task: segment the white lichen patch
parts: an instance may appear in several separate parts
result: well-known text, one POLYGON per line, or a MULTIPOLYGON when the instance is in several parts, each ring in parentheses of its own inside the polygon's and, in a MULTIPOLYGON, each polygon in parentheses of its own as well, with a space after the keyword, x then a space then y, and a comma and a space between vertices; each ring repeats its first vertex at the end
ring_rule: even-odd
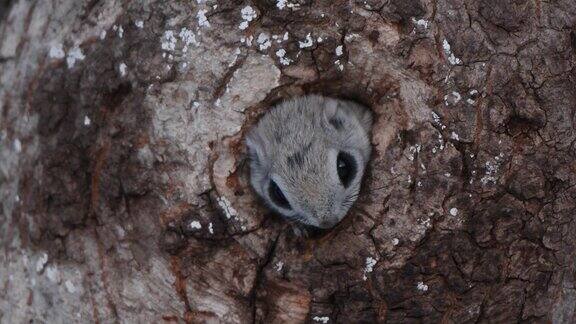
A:
POLYGON ((123 35, 124 31, 122 26, 114 25, 112 28, 113 31, 117 33, 117 35, 121 38, 123 38, 123 35))
POLYGON ((101 39, 99 40, 104 40, 106 38, 107 32, 106 30, 102 30, 99 37, 101 39))
POLYGON ((443 150, 445 147, 444 143, 444 139, 442 135, 443 134, 438 134, 439 150, 443 150))
POLYGON ((202 226, 200 222, 198 221, 191 221, 189 225, 189 228, 192 229, 196 229, 198 230, 202 228, 202 226))
POLYGON ((458 141, 460 140, 459 135, 453 131, 451 133, 451 139, 458 141))
POLYGON ((239 29, 244 30, 248 27, 249 23, 257 17, 256 11, 249 5, 241 9, 241 16, 244 21, 240 22, 239 29))
POLYGON ((52 45, 49 50, 49 57, 52 58, 57 59, 61 59, 65 57, 66 55, 62 44, 55 44, 57 45, 52 45))
POLYGON ((69 293, 74 293, 76 292, 76 288, 74 284, 69 280, 66 280, 64 284, 66 288, 69 293))
POLYGON ((417 289, 424 292, 428 291, 429 287, 421 281, 417 283, 417 289))
MULTIPOLYGON (((230 67, 234 66, 236 64, 238 57, 241 53, 241 52, 240 48, 236 48, 236 49, 233 54, 234 55, 231 62, 227 65, 230 67)), ((227 86, 226 91, 229 91, 229 89, 227 86)))
POLYGON ((336 60, 334 63, 336 66, 338 70, 343 71, 344 69, 344 65, 339 61, 341 60, 336 60))
POLYGON ((498 180, 496 176, 499 170, 500 165, 502 161, 500 160, 505 156, 501 153, 500 155, 495 157, 493 161, 489 160, 485 162, 485 175, 479 180, 481 181, 483 185, 487 185, 489 183, 493 183, 495 184, 498 180))
POLYGON ((91 119, 87 116, 85 116, 84 119, 83 123, 85 126, 89 126, 91 123, 91 119))
POLYGON ((67 65, 69 69, 74 67, 74 66, 77 61, 81 61, 84 60, 85 56, 80 48, 77 45, 71 49, 68 53, 67 57, 66 58, 67 65))
POLYGON ((280 63, 283 65, 288 65, 293 62, 293 61, 285 56, 286 55, 286 51, 283 49, 278 49, 275 54, 280 59, 280 63))
POLYGON ((289 33, 287 32, 283 33, 285 34, 272 35, 272 39, 276 41, 276 43, 281 43, 289 39, 289 33))
POLYGON ((238 216, 238 212, 233 207, 230 202, 226 197, 222 196, 217 198, 217 203, 224 213, 227 219, 229 219, 234 218, 238 216))
POLYGON ((251 21, 255 18, 257 17, 257 13, 255 11, 252 7, 248 5, 242 9, 241 10, 241 15, 242 19, 243 19, 250 22, 251 21))
POLYGON ((244 21, 239 24, 239 29, 244 30, 247 28, 248 28, 249 23, 246 21, 244 21))
POLYGON ((287 5, 288 8, 294 11, 296 11, 300 9, 300 5, 301 4, 297 3, 288 2, 287 5))
POLYGON ((426 29, 428 28, 429 22, 426 20, 422 19, 418 19, 412 18, 412 21, 415 25, 423 28, 426 29))
POLYGON ((367 274, 373 272, 374 266, 376 265, 377 261, 377 260, 371 257, 367 257, 365 261, 365 266, 364 271, 363 280, 367 280, 367 274))
POLYGON ((60 273, 55 265, 51 265, 46 268, 46 275, 51 282, 56 283, 60 281, 60 273))
POLYGON ((461 99, 462 98, 460 94, 461 93, 459 93, 455 91, 454 92, 453 90, 452 95, 454 98, 455 103, 458 103, 461 99))
POLYGON ((455 65, 460 64, 463 62, 453 54, 451 50, 451 46, 450 45, 446 39, 444 39, 443 44, 443 48, 446 55, 450 64, 455 65))
POLYGON ((433 112, 432 111, 433 122, 437 125, 441 127, 441 129, 445 129, 446 127, 441 121, 440 117, 437 113, 433 112))
POLYGON ((17 138, 16 138, 13 143, 13 145, 15 152, 20 153, 22 150, 22 146, 21 141, 17 138))
POLYGON ((455 216, 459 215, 458 214, 458 209, 456 208, 451 208, 449 211, 450 215, 455 216))
POLYGON ((144 26, 144 22, 141 20, 136 20, 138 21, 134 21, 136 22, 134 23, 137 28, 142 29, 144 26))
POLYGON ((330 319, 329 318, 328 316, 324 316, 320 317, 319 316, 315 316, 311 319, 316 322, 320 322, 324 324, 328 323, 330 319))
POLYGON ((161 46, 162 50, 168 51, 172 51, 175 50, 176 45, 177 41, 176 36, 175 38, 174 33, 172 30, 168 30, 164 32, 164 33, 161 40, 161 46))
POLYGON ((307 48, 312 46, 314 42, 311 36, 311 33, 308 33, 304 41, 298 41, 300 49, 301 48, 307 48))
POLYGON ((430 228, 432 226, 431 222, 431 218, 429 217, 418 218, 418 223, 426 228, 430 228))
POLYGON ((210 234, 214 234, 213 224, 214 223, 210 222, 208 228, 208 230, 210 234))
POLYGON ((472 89, 469 91, 469 95, 472 96, 466 100, 467 103, 471 105, 475 104, 476 102, 476 100, 474 99, 478 93, 479 93, 478 90, 474 89, 472 89), (474 98, 472 98, 473 96, 474 98))
POLYGON ((284 264, 282 261, 278 261, 276 264, 276 270, 277 272, 281 272, 283 268, 284 264))
POLYGON ((245 43, 248 46, 252 46, 253 36, 251 35, 247 37, 242 36, 241 38, 240 36, 240 41, 241 43, 245 43))
POLYGON ((440 124, 441 124, 441 120, 438 114, 434 112, 432 112, 433 119, 435 123, 440 124))
POLYGON ((393 238, 392 240, 392 244, 393 246, 397 246, 399 243, 400 242, 398 238, 393 238))
POLYGON ((346 42, 349 42, 357 38, 358 38, 362 37, 358 34, 356 33, 350 33, 352 34, 347 34, 344 39, 345 39, 346 42))
POLYGON ((288 8, 294 11, 300 9, 300 4, 298 3, 293 3, 287 0, 277 0, 276 5, 277 8, 281 10, 282 10, 287 7, 288 8))
POLYGON ((340 45, 336 47, 335 52, 336 56, 338 56, 338 57, 343 55, 343 47, 344 46, 340 45))
POLYGON ((444 101, 446 106, 448 106, 451 104, 457 104, 462 98, 461 94, 455 91, 451 92, 451 93, 444 96, 444 101))
POLYGON ((197 15, 198 25, 201 27, 210 27, 210 24, 206 16, 207 11, 206 9, 202 9, 198 11, 197 15))
POLYGON ((190 45, 193 45, 198 46, 199 44, 197 40, 196 39, 196 35, 190 30, 185 27, 183 27, 180 31, 178 35, 183 43, 184 45, 182 49, 182 50, 185 54, 187 52, 190 45))
POLYGON ((46 264, 48 260, 48 256, 46 253, 42 253, 36 263, 36 270, 37 272, 41 272, 46 264))
POLYGON ((122 77, 126 76, 127 70, 127 65, 123 62, 119 64, 119 70, 120 74, 122 77))
MULTIPOLYGON (((436 145, 432 147, 432 153, 435 154, 439 151, 440 151, 444 150, 445 146, 445 142, 443 137, 441 133, 438 133, 438 146, 436 146, 436 145)), ((437 124, 441 126, 442 129, 444 129, 447 127, 438 121, 440 120, 438 120, 437 124)), ((433 115, 437 116, 434 112, 433 115)))
POLYGON ((259 49, 262 51, 268 49, 272 44, 270 40, 270 37, 268 33, 263 32, 259 34, 256 40, 257 44, 259 45, 259 49))
POLYGON ((411 146, 408 148, 408 152, 409 152, 407 156, 408 160, 413 161, 418 153, 421 151, 421 145, 419 144, 415 144, 417 145, 411 146))
POLYGON ((300 9, 300 4, 296 2, 296 3, 291 2, 288 0, 276 0, 276 7, 281 10, 285 9, 283 8, 288 8, 292 10, 292 11, 296 11, 300 9))
MULTIPOLYGON (((115 226, 114 227, 114 231, 115 231, 117 235, 120 240, 124 239, 126 235, 126 232, 122 226, 118 225, 117 225, 115 226)), ((143 149, 139 150, 142 151, 143 151, 143 149)), ((151 155, 151 152, 150 153, 151 155)))

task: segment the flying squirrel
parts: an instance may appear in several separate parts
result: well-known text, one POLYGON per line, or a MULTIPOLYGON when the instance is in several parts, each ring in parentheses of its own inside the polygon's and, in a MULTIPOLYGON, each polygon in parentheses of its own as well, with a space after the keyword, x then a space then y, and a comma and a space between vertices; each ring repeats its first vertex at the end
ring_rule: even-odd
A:
POLYGON ((308 95, 290 99, 279 104, 266 113, 249 132, 246 138, 246 143, 250 159, 250 179, 252 187, 271 209, 286 218, 306 225, 324 229, 333 227, 343 219, 359 195, 362 178, 371 154, 371 145, 369 136, 372 125, 372 114, 370 110, 354 102, 315 95, 308 95))

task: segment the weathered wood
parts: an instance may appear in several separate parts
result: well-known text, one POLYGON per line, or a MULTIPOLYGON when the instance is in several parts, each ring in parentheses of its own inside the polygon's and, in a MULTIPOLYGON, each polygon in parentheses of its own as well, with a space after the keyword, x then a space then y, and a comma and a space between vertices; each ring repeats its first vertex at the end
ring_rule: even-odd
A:
POLYGON ((332 322, 447 323, 575 322, 576 164, 576 3, 570 0, 546 1, 513 0, 217 1, 22 0, 0 2, 0 148, 0 322, 97 323, 185 322, 268 323, 332 322), (372 137, 374 152, 362 193, 349 216, 335 230, 306 238, 295 235, 291 225, 264 209, 249 186, 243 136, 263 112, 279 100, 308 92, 355 99, 371 107, 377 116, 372 137))

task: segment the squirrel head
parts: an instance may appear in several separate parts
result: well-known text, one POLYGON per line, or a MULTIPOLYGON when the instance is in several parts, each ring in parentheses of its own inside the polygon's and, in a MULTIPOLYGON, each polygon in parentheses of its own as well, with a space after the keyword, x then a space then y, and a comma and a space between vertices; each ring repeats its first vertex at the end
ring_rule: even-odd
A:
POLYGON ((362 177, 371 152, 369 135, 372 124, 372 116, 369 110, 353 102, 312 95, 288 100, 271 109, 248 134, 246 141, 250 157, 251 183, 256 192, 267 204, 270 208, 286 218, 319 228, 331 228, 343 219, 359 194, 362 177))

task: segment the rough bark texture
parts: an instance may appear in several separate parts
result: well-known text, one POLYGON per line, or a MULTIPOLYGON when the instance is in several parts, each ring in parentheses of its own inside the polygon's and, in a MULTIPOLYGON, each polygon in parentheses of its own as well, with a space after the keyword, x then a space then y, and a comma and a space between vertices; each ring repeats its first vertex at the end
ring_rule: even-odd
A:
POLYGON ((326 322, 560 323, 576 323, 576 222, 576 3, 572 0, 363 0, 131 1, 109 0, 3 0, 0 9, 0 323, 48 322, 53 323, 225 322, 229 323, 326 322), (372 136, 374 153, 360 198, 344 222, 332 231, 305 238, 295 234, 291 225, 264 209, 248 185, 243 135, 264 111, 280 100, 308 92, 356 99, 371 107, 377 116, 372 136))

